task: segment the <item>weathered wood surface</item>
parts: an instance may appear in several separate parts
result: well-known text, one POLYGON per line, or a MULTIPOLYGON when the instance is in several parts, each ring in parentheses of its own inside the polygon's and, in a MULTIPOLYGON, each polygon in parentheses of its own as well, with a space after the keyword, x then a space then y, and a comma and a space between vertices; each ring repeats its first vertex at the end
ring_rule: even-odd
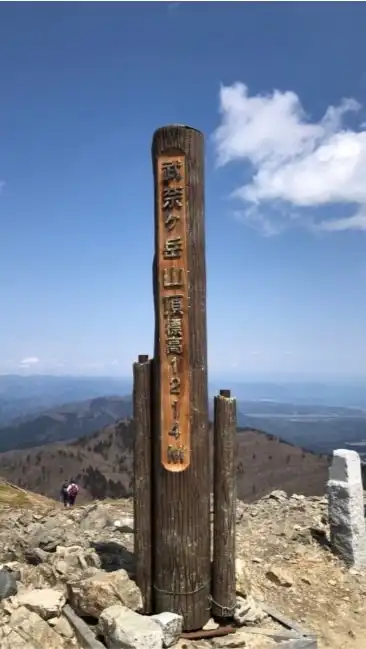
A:
MULTIPOLYGON (((105 649, 105 645, 98 641, 94 634, 83 619, 78 616, 70 606, 67 603, 63 608, 62 613, 70 624, 74 631, 83 649, 105 649)), ((26 642, 26 647, 28 646, 29 636, 25 638, 26 642)))
POLYGON ((143 612, 147 614, 152 613, 152 487, 151 411, 151 362, 147 356, 139 356, 138 361, 133 366, 133 413, 135 425, 134 454, 134 550, 136 565, 136 582, 141 590, 143 601, 143 612))
POLYGON ((288 641, 294 639, 299 640, 297 639, 303 638, 297 632, 279 628, 280 629, 272 629, 270 630, 261 628, 245 627, 240 627, 240 633, 251 635, 260 635, 271 638, 277 641, 284 640, 288 641))
POLYGON ((316 638, 311 638, 304 637, 296 639, 287 641, 283 642, 278 645, 277 649, 318 649, 318 644, 316 638))
MULTIPOLYGON (((210 490, 207 369, 206 297, 205 233, 204 228, 204 141, 201 133, 189 127, 173 125, 158 129, 154 134, 152 147, 155 199, 155 248, 154 271, 155 339, 153 416, 154 498, 154 610, 158 613, 166 610, 181 613, 184 618, 184 631, 201 629, 209 619, 210 569, 210 551, 209 496, 210 490), (183 254, 172 265, 179 286, 171 291, 172 296, 183 295, 183 307, 186 311, 183 324, 182 352, 170 358, 163 346, 165 321, 162 315, 167 289, 163 290, 162 241, 176 236, 174 226, 182 218, 185 222, 186 241, 182 245, 183 254), (167 470, 168 453, 161 445, 166 443, 167 430, 162 430, 161 405, 167 394, 162 385, 162 376, 174 357, 179 365, 180 358, 186 358, 186 366, 175 368, 181 383, 181 395, 189 393, 188 414, 180 423, 187 448, 179 449, 180 438, 172 439, 172 447, 176 449, 174 454, 169 458, 177 470, 167 470), (180 196, 183 209, 175 203, 170 211, 163 209, 162 195, 161 172, 164 161, 172 162, 176 158, 184 163, 184 187, 180 196)), ((183 186, 173 177, 171 186, 167 181, 167 188, 175 189, 183 186)), ((178 407, 184 405, 178 398, 178 407)))
POLYGON ((219 395, 214 398, 214 500, 213 543, 212 616, 220 618, 231 618, 236 602, 235 549, 236 499, 235 447, 236 437, 236 399, 231 397, 230 390, 221 390, 219 395))
POLYGON ((263 602, 260 602, 260 605, 264 612, 265 612, 271 617, 278 622, 289 629, 296 631, 300 636, 315 637, 315 635, 311 630, 305 629, 296 622, 287 617, 276 609, 276 608, 263 602))

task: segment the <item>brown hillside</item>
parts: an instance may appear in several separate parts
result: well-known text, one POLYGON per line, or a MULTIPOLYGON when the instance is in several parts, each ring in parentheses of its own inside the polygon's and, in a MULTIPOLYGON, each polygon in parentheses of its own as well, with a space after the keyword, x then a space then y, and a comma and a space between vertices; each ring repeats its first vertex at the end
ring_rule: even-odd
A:
MULTIPOLYGON (((92 499, 127 497, 131 495, 133 486, 132 473, 134 426, 133 421, 126 420, 105 428, 91 436, 66 444, 58 443, 41 446, 31 449, 0 453, 0 475, 19 486, 58 499, 60 487, 64 479, 74 477, 82 487, 80 501, 88 501, 92 499)), ((282 489, 290 493, 299 493, 310 496, 323 495, 327 477, 329 456, 319 456, 291 445, 259 431, 238 429, 237 475, 238 479, 238 497, 248 502, 256 500, 276 489, 282 489)))
POLYGON ((246 430, 238 429, 237 443, 238 445, 237 478, 238 498, 248 502, 254 501, 277 489, 281 489, 290 494, 296 493, 308 496, 322 496, 325 492, 325 484, 328 478, 328 469, 330 457, 326 455, 318 455, 287 443, 273 436, 257 430, 246 430))

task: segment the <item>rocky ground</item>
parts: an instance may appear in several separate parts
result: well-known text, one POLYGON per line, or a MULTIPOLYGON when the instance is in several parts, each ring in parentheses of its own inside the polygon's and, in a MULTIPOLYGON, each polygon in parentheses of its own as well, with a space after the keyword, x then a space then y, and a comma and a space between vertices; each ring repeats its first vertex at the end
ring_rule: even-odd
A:
MULTIPOLYGON (((132 578, 134 570, 132 500, 100 502, 68 510, 49 500, 31 495, 3 484, 0 491, 0 649, 102 649, 106 646, 154 649, 179 639, 179 619, 152 620, 138 615, 141 604, 141 595, 132 578)), ((326 499, 295 496, 289 498, 281 491, 272 494, 254 504, 237 503, 237 583, 239 608, 236 613, 237 633, 225 637, 193 641, 181 638, 176 647, 191 649, 242 647, 249 649, 273 649, 280 644, 271 636, 282 627, 266 614, 266 606, 272 606, 289 618, 317 634, 319 649, 365 649, 366 625, 366 574, 347 569, 329 552, 326 499)))

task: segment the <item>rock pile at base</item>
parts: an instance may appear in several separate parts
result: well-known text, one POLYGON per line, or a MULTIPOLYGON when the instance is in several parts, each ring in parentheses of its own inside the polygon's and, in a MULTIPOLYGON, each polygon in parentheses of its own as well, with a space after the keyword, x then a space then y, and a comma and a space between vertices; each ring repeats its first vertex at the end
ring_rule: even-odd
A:
MULTIPOLYGON (((139 649, 159 649, 176 645, 182 631, 182 617, 169 612, 149 617, 141 615, 142 605, 141 593, 133 579, 134 570, 132 505, 131 501, 120 501, 116 504, 98 503, 72 510, 62 510, 56 504, 54 509, 24 511, 7 508, 0 509, 0 649, 37 649, 41 646, 50 649, 100 649, 104 647, 139 649)), ((242 594, 236 616, 238 624, 252 623, 266 616, 250 598, 247 602, 242 594)), ((240 581, 244 568, 240 563, 240 581)))
MULTIPOLYGON (((133 579, 134 574, 132 500, 96 503, 71 510, 46 505, 26 510, 0 507, 0 649, 102 649, 106 647, 129 649, 159 649, 172 646, 200 649, 234 646, 236 640, 229 636, 212 640, 178 640, 182 629, 182 617, 169 612, 149 617, 141 615, 141 594, 133 579)), ((327 539, 326 499, 307 499, 296 495, 289 498, 284 492, 274 492, 254 505, 237 502, 237 605, 234 616, 234 623, 250 628, 262 623, 267 617, 259 601, 269 601, 289 616, 301 622, 309 600, 314 598, 314 588, 318 595, 317 608, 322 612, 322 586, 316 583, 317 578, 322 579, 319 560, 325 565, 328 594, 334 579, 334 591, 338 589, 342 577, 342 597, 349 578, 357 581, 359 590, 354 598, 348 589, 350 603, 355 609, 357 596, 366 588, 362 575, 348 576, 339 561, 330 554, 327 539), (297 604, 292 611, 289 602, 297 604)), ((247 640, 246 647, 272 647, 276 644, 250 644, 247 640)), ((212 619, 207 626, 214 629, 217 625, 212 619)))

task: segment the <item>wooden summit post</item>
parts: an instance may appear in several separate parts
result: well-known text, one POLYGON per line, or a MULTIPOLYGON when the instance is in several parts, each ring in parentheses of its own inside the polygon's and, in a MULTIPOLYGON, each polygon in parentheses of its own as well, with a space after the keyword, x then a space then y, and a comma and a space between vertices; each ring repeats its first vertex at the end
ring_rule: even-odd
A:
POLYGON ((152 614, 152 554, 151 543, 152 527, 151 522, 152 506, 151 491, 152 493, 151 457, 151 362, 148 355, 139 355, 138 362, 133 364, 133 413, 135 425, 134 448, 134 551, 136 563, 136 582, 141 591, 143 602, 143 613, 152 614))
POLYGON ((204 141, 202 133, 188 126, 173 125, 160 128, 154 133, 152 145, 155 203, 155 247, 154 270, 155 340, 152 404, 153 438, 153 553, 154 575, 153 592, 155 613, 170 611, 183 614, 185 631, 201 629, 210 618, 210 497, 206 313, 206 279, 204 213, 204 141))
POLYGON ((212 592, 212 616, 223 619, 232 617, 235 609, 236 599, 235 548, 236 522, 236 484, 235 461, 236 431, 236 399, 231 397, 231 390, 220 390, 220 394, 214 398, 214 469, 213 473, 214 485, 214 512, 212 592))

